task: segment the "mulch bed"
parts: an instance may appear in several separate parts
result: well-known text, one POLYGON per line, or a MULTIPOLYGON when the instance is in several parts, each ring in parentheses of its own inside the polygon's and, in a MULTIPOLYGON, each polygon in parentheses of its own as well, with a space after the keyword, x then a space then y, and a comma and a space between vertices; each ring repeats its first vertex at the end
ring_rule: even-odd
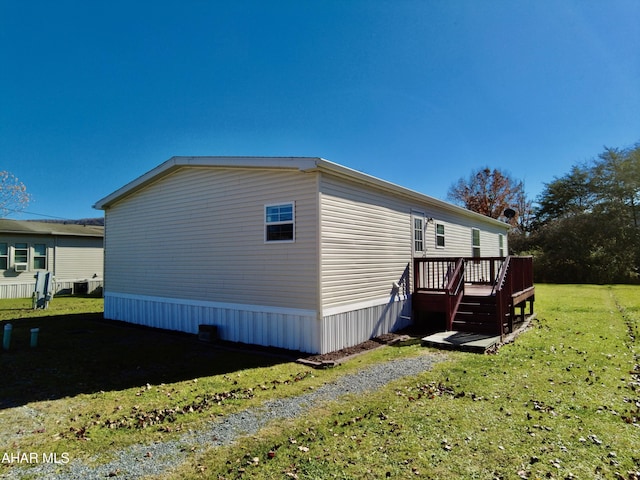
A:
POLYGON ((380 347, 386 345, 390 345, 410 338, 406 335, 397 333, 387 333, 371 339, 356 345, 324 354, 316 355, 312 355, 298 359, 299 362, 316 367, 328 367, 333 366, 351 357, 380 347))

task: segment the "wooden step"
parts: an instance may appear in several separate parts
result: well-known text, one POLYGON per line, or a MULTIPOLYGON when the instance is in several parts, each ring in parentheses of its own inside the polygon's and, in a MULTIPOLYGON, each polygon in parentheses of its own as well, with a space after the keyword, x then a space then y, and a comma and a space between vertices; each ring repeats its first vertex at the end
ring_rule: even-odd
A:
POLYGON ((453 330, 460 331, 478 333, 495 334, 498 329, 494 323, 478 322, 474 322, 462 321, 454 320, 452 327, 453 330))

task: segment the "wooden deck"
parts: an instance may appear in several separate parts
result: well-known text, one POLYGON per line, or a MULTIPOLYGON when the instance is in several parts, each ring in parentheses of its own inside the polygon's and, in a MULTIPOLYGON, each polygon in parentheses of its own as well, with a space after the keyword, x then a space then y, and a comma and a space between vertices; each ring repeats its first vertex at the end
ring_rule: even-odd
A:
POLYGON ((447 344, 461 348, 476 348, 474 342, 480 342, 477 348, 485 348, 486 341, 496 343, 506 335, 512 332, 529 317, 533 315, 534 291, 532 257, 516 257, 492 258, 418 258, 414 260, 414 287, 412 300, 414 324, 420 324, 433 332, 442 332, 429 340, 441 344, 447 344))
POLYGON ((492 286, 483 284, 465 284, 465 294, 471 296, 490 296, 492 293, 492 286))

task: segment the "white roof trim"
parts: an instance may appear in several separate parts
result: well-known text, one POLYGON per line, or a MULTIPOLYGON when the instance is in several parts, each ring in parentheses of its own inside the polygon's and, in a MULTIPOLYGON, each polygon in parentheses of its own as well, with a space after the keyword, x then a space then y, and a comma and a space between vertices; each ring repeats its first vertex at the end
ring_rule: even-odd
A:
POLYGON ((411 199, 419 202, 431 204, 449 211, 508 229, 508 225, 499 221, 427 195, 349 168, 318 157, 263 157, 203 156, 195 157, 175 156, 107 196, 98 201, 93 208, 105 210, 116 202, 178 169, 186 167, 206 167, 292 169, 303 171, 324 171, 365 185, 378 187, 392 194, 411 199))

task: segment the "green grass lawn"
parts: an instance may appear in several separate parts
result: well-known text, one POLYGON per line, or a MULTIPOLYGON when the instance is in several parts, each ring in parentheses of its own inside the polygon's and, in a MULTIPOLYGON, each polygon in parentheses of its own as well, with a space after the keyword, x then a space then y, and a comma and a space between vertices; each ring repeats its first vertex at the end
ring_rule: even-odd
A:
POLYGON ((531 329, 493 356, 451 352, 449 361, 439 363, 434 370, 408 380, 399 381, 378 392, 341 401, 297 421, 281 424, 232 446, 206 451, 170 478, 344 478, 423 478, 442 479, 543 478, 620 479, 639 478, 640 450, 638 363, 640 359, 637 333, 640 313, 640 288, 635 286, 603 286, 539 285, 536 292, 538 316, 531 329))
MULTIPOLYGON (((401 349, 382 349, 339 368, 327 370, 315 370, 294 362, 292 358, 258 353, 249 349, 227 349, 198 342, 196 336, 143 328, 102 319, 103 300, 74 297, 55 297, 48 310, 31 311, 30 300, 0 300, 0 323, 11 323, 13 327, 10 350, 0 353, 2 384, 0 391, 0 452, 49 452, 68 453, 70 459, 98 457, 107 462, 111 451, 133 444, 169 440, 216 418, 279 397, 295 395, 356 369, 367 363, 384 361, 405 354, 401 349), (30 348, 30 328, 40 328, 37 348, 30 348)), ((0 464, 0 471, 11 467, 6 464, 0 464)))
MULTIPOLYGON (((341 399, 294 421, 282 421, 228 447, 210 449, 199 445, 185 465, 164 478, 344 478, 559 478, 595 478, 632 479, 640 469, 640 349, 638 333, 640 318, 640 286, 613 286, 538 285, 536 292, 537 318, 529 330, 493 355, 452 352, 431 371, 392 384, 374 393, 341 399)), ((370 364, 421 353, 423 346, 387 347, 360 356, 332 370, 313 370, 284 358, 222 349, 199 343, 194 337, 133 327, 101 320, 101 301, 96 299, 55 298, 47 312, 34 312, 9 300, 0 301, 0 320, 13 322, 15 340, 10 351, 0 354, 4 383, 0 395, 0 451, 69 452, 72 459, 97 455, 106 461, 110 452, 127 445, 172 438, 213 419, 258 404, 271 398, 295 395, 370 364), (27 334, 34 325, 42 329, 38 348, 30 349, 27 334)))

